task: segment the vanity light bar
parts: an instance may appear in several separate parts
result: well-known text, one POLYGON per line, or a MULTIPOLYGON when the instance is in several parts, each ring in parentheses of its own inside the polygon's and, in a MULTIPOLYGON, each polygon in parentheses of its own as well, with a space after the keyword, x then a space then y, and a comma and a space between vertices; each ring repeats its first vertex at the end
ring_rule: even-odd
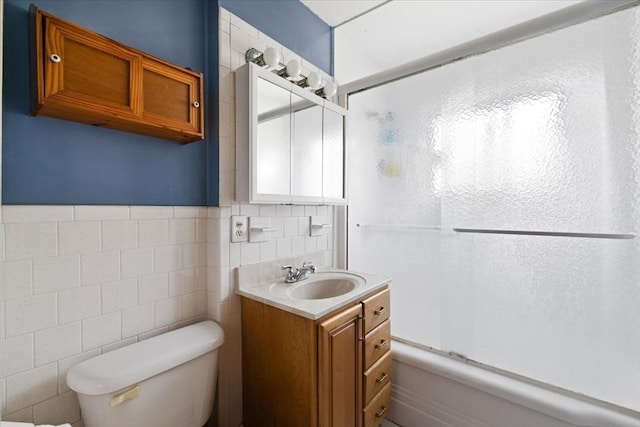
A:
POLYGON ((326 99, 334 96, 337 92, 337 85, 329 80, 322 88, 322 79, 319 73, 315 72, 311 72, 308 76, 301 75, 301 66, 300 62, 294 59, 289 61, 286 65, 280 62, 280 54, 274 47, 269 47, 262 52, 254 48, 248 49, 245 54, 245 58, 246 62, 251 62, 262 67, 266 67, 278 75, 294 83, 303 88, 309 88, 313 90, 315 94, 326 99))

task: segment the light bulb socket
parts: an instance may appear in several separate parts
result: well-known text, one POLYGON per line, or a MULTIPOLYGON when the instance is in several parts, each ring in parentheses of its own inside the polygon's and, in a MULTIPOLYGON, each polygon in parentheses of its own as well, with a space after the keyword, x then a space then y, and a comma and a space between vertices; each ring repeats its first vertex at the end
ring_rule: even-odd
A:
POLYGON ((327 82, 324 87, 319 89, 315 91, 316 94, 326 99, 326 98, 330 98, 334 96, 336 94, 337 90, 337 86, 332 82, 327 82))

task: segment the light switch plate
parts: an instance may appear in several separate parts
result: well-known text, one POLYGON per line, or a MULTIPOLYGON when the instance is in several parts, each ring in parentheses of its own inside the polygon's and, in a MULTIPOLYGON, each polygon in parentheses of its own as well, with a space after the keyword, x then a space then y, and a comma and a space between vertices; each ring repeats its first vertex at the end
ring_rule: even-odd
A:
POLYGON ((248 239, 247 216, 233 215, 235 216, 231 216, 230 231, 231 238, 231 242, 246 242, 248 239))

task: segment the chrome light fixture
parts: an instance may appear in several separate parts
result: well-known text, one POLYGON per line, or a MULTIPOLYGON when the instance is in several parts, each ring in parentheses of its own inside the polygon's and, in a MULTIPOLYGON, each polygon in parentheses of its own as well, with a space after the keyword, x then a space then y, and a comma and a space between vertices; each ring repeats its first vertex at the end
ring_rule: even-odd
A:
POLYGON ((254 48, 248 49, 245 54, 245 58, 246 62, 252 62, 261 67, 266 67, 285 79, 289 80, 301 87, 311 89, 315 94, 324 98, 332 98, 337 92, 337 85, 329 80, 322 88, 322 79, 319 73, 311 72, 307 77, 301 74, 302 68, 300 62, 296 60, 291 60, 285 65, 280 62, 281 56, 279 52, 273 47, 269 47, 262 52, 254 48))

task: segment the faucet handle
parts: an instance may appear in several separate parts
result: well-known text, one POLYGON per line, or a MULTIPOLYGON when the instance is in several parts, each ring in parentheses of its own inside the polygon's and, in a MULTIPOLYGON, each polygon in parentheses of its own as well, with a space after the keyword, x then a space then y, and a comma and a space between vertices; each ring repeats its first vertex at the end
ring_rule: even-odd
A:
POLYGON ((306 260, 308 261, 304 261, 302 267, 303 269, 306 268, 310 270, 311 272, 315 272, 316 268, 310 260, 306 260))
POLYGON ((289 269, 291 271, 295 268, 291 265, 285 265, 281 267, 281 270, 284 270, 289 269))

